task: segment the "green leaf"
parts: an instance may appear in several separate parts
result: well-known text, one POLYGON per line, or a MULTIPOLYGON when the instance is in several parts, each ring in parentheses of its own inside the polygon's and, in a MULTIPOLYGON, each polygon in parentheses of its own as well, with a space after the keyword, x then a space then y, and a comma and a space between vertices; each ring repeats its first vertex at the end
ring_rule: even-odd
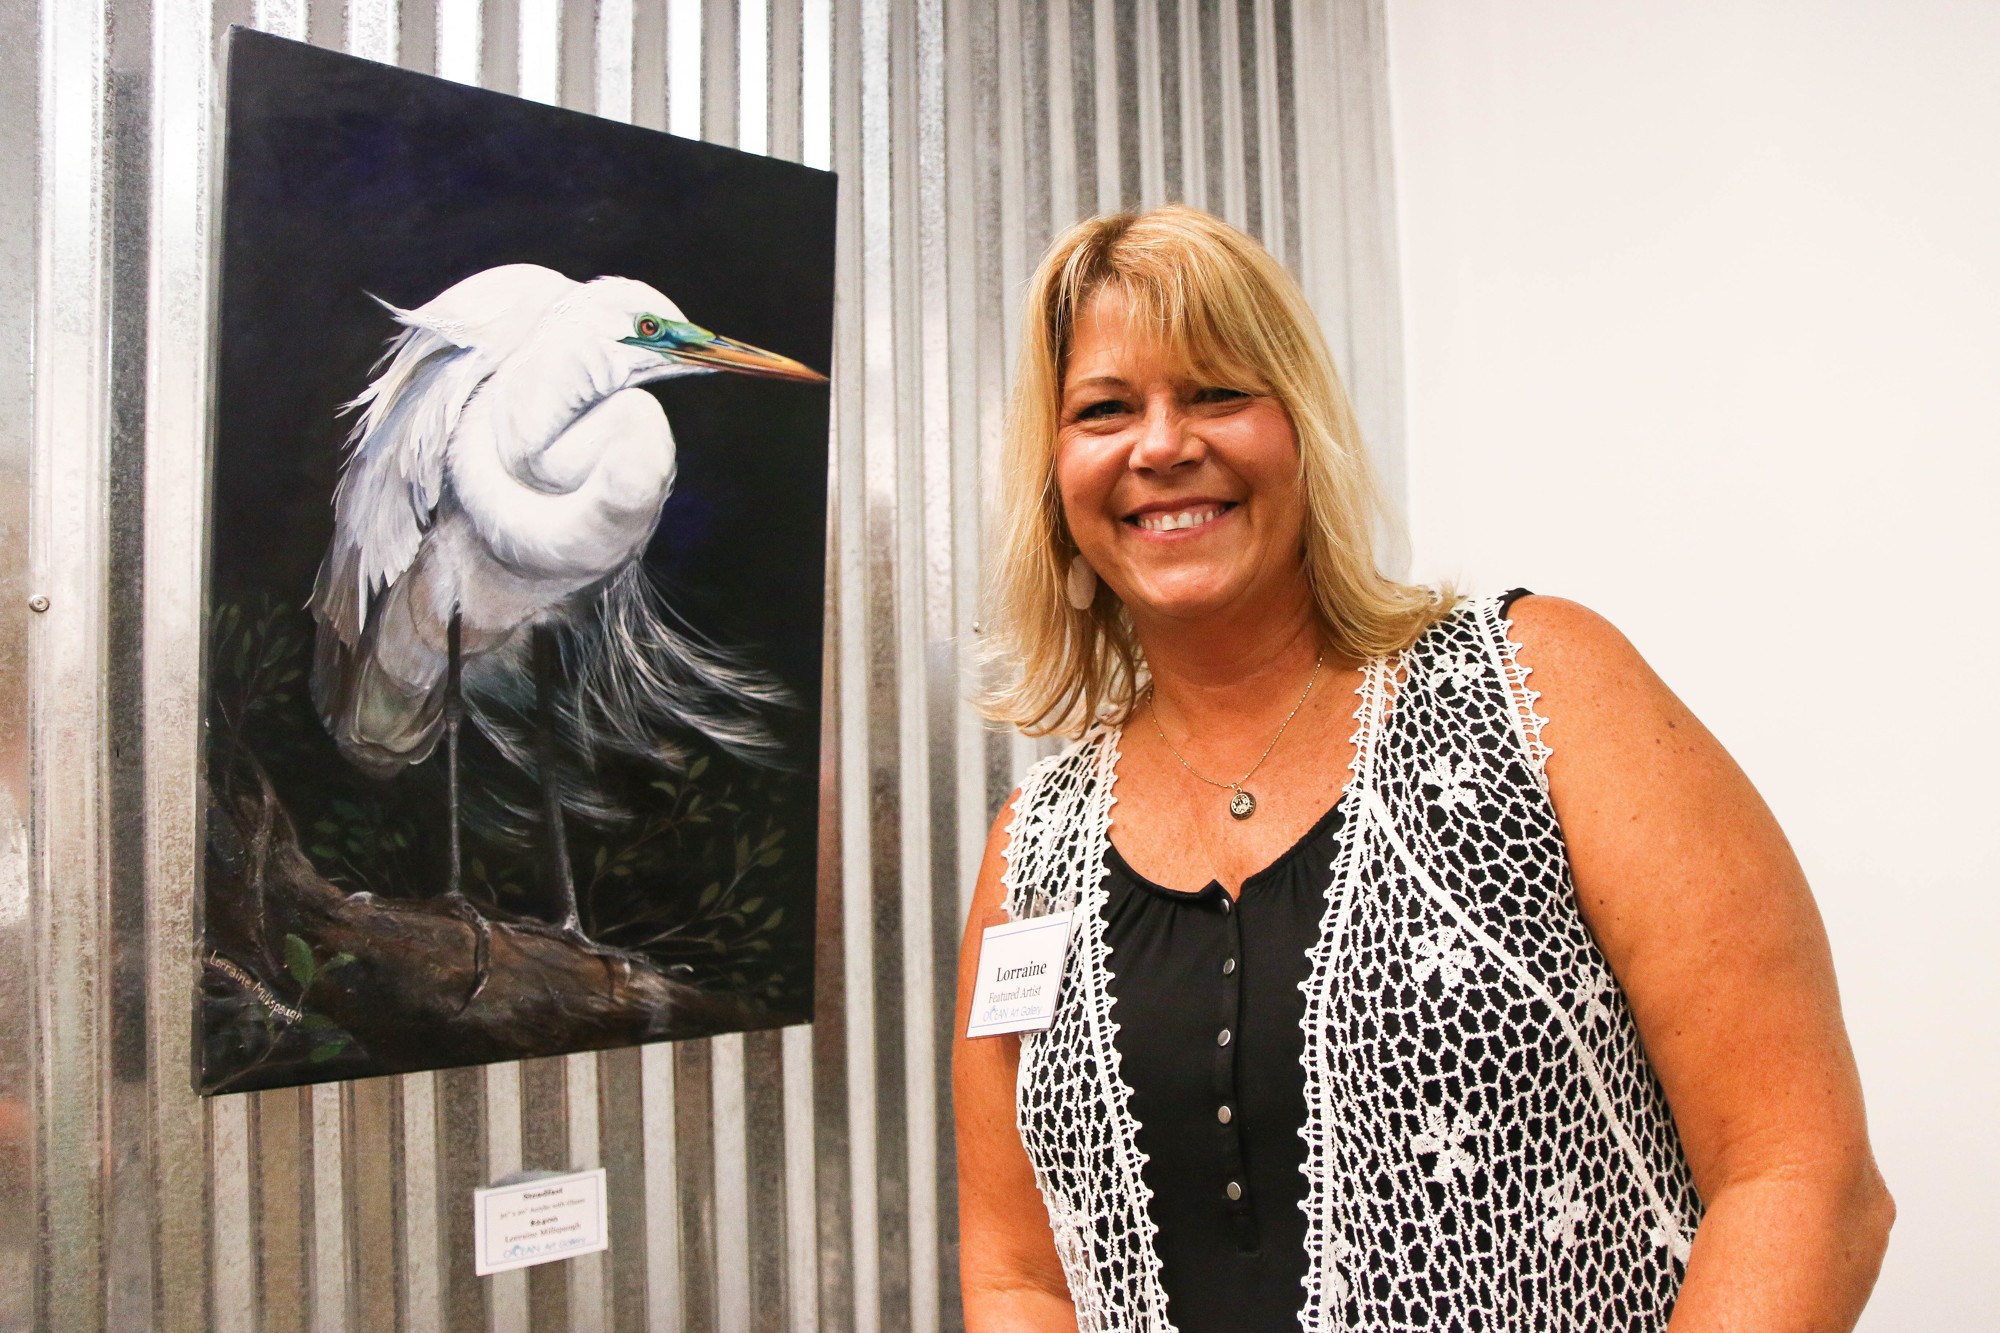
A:
POLYGON ((774 849, 766 852, 758 858, 756 864, 761 867, 772 867, 778 865, 783 859, 783 853, 781 849, 774 849))
POLYGON ((687 775, 688 780, 692 781, 700 778, 706 771, 709 765, 709 758, 704 756, 696 759, 689 769, 687 775))
POLYGON ((309 1060, 314 1063, 321 1063, 340 1055, 348 1046, 350 1038, 344 1035, 336 1039, 328 1041, 315 1047, 310 1054, 309 1060))
POLYGON ((336 955, 320 967, 319 972, 322 975, 336 968, 350 964, 356 961, 355 956, 349 953, 343 952, 336 955))
POLYGON ((317 1031, 337 1027, 332 1019, 323 1014, 313 1013, 306 1013, 300 1021, 298 1026, 307 1031, 317 1031))
POLYGON ((302 989, 311 986, 316 971, 311 948, 304 940, 295 934, 287 934, 283 940, 287 970, 302 989))
POLYGON ((720 895, 721 887, 719 882, 711 882, 703 891, 698 901, 698 908, 705 908, 711 905, 720 895))
POLYGON ((764 929, 772 929, 776 927, 782 922, 784 914, 784 908, 780 906, 772 912, 762 925, 764 929))
POLYGON ((742 903, 739 910, 745 913, 753 913, 761 907, 764 898, 760 895, 752 898, 742 903))
POLYGON ((606 864, 608 857, 608 849, 604 846, 600 845, 596 852, 594 859, 594 868, 601 872, 606 864))

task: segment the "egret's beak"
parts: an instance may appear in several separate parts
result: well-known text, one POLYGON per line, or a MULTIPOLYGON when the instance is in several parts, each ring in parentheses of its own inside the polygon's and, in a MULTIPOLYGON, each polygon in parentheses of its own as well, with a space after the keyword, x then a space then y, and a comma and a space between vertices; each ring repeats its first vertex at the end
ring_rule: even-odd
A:
POLYGON ((683 345, 675 349, 674 356, 681 361, 717 370, 738 372, 763 377, 818 383, 826 382, 826 377, 796 360, 719 335, 713 335, 712 340, 704 344, 683 345))
POLYGON ((816 383, 826 382, 826 377, 795 360, 685 323, 649 318, 641 323, 641 335, 624 338, 623 342, 655 351, 667 360, 708 370, 730 371, 764 377, 816 383))

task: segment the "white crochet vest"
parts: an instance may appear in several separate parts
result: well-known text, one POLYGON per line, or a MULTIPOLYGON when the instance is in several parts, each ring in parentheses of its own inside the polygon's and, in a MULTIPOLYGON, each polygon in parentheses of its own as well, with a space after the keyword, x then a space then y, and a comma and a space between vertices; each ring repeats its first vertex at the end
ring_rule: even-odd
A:
MULTIPOLYGON (((1666 1101, 1647 1061, 1628 1007, 1576 905, 1562 834, 1546 790, 1541 724, 1495 599, 1465 603, 1395 659, 1370 663, 1362 687, 1347 827, 1307 981, 1302 1072, 1307 1094, 1307 1273, 1299 1318, 1306 1329, 1661 1330, 1670 1316, 1701 1207, 1666 1101)), ((1104 936, 1105 866, 1119 731, 1102 725, 1027 774, 1010 828, 1004 886, 1015 919, 1073 907, 1078 915, 1053 1027, 1023 1039, 1017 1087, 1017 1121, 1045 1201, 1082 1330, 1170 1330, 1128 1088, 1121 1079, 1104 936)))

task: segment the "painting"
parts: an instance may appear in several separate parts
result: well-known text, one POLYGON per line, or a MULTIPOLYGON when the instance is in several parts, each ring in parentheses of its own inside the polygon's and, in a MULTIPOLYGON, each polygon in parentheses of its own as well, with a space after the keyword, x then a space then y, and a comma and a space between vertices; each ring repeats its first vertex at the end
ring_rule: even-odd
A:
POLYGON ((826 173, 427 77, 242 29, 230 34, 206 605, 205 861, 200 908, 197 1087, 210 1094, 569 1052, 808 1021, 813 989, 835 180, 826 173))

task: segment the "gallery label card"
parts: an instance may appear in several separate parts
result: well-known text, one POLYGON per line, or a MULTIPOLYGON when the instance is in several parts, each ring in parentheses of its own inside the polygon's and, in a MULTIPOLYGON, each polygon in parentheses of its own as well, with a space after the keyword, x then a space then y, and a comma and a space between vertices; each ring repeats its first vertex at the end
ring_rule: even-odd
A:
POLYGON ((481 1276, 606 1250, 608 1245, 605 1169, 597 1169, 474 1190, 476 1274, 481 1276))
POLYGON ((1071 912, 1061 912, 988 927, 983 933, 967 1033, 969 1039, 1016 1032, 1045 1030, 1051 1025, 1070 936, 1071 912))

